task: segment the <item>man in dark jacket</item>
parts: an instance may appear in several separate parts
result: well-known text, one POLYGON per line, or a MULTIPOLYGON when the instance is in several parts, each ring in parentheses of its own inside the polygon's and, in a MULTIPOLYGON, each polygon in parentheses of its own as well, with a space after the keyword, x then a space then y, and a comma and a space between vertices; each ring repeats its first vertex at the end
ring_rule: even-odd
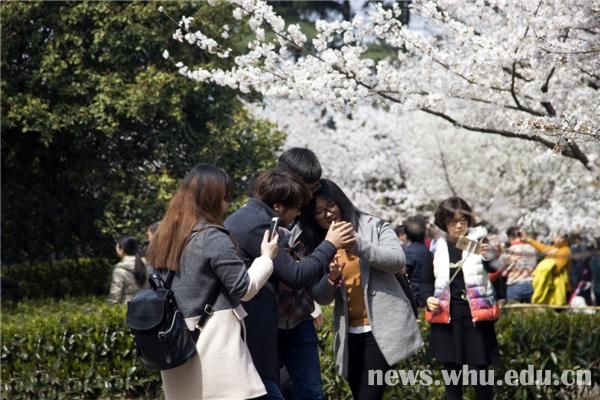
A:
POLYGON ((418 307, 425 307, 425 302, 420 293, 420 283, 423 266, 429 263, 433 263, 433 258, 431 253, 427 248, 424 241, 425 239, 426 225, 425 221, 418 217, 414 217, 405 221, 403 225, 406 233, 406 242, 403 246, 406 258, 406 267, 408 278, 416 300, 418 307))

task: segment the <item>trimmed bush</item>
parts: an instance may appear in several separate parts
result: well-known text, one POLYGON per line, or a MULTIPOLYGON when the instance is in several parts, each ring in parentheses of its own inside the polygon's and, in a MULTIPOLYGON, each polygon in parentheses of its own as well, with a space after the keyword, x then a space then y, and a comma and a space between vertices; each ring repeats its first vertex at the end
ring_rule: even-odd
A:
POLYGON ((1 327, 2 339, 1 361, 2 365, 1 376, 3 397, 10 399, 69 399, 130 397, 157 398, 160 392, 160 379, 158 374, 144 370, 136 358, 133 340, 124 322, 126 305, 109 305, 104 298, 80 298, 60 301, 45 301, 21 302, 16 307, 3 310, 1 327))
POLYGON ((77 258, 37 264, 17 264, 2 267, 2 286, 3 290, 2 297, 3 301, 10 300, 53 298, 59 299, 67 297, 107 295, 110 287, 112 270, 117 261, 103 258, 96 259, 84 258, 77 258))
MULTIPOLYGON (((159 398, 161 394, 159 374, 144 370, 136 358, 133 340, 124 322, 125 306, 112 306, 97 298, 81 298, 58 301, 34 301, 18 303, 15 307, 3 309, 1 324, 2 343, 1 358, 2 367, 1 374, 3 398, 17 399, 36 398, 59 399, 108 398, 159 398)), ((505 369, 526 370, 530 363, 537 369, 551 369, 555 374, 565 370, 591 369, 593 383, 600 386, 600 315, 591 315, 549 311, 531 312, 513 310, 505 313, 497 325, 497 330, 503 365, 495 367, 496 377, 504 377, 505 369)), ((350 399, 348 388, 343 379, 335 373, 331 342, 331 319, 329 307, 324 309, 329 322, 320 332, 321 364, 326 394, 329 399, 350 399)), ((578 398, 581 394, 576 387, 562 386, 498 386, 494 388, 497 399, 561 399, 578 398)), ((386 393, 387 399, 437 399, 443 396, 443 386, 416 385, 393 386, 386 393)), ((433 379, 441 379, 438 366, 430 366, 423 352, 399 364, 395 369, 412 370, 434 370, 433 379)), ((427 340, 429 327, 422 322, 422 333, 427 340)))
MULTIPOLYGON (((593 315, 547 310, 506 310, 496 325, 496 329, 502 361, 502 365, 492 366, 495 380, 504 379, 507 370, 526 370, 530 364, 535 370, 551 370, 552 380, 559 379, 562 372, 568 370, 592 370, 592 387, 582 387, 562 385, 530 386, 513 386, 503 385, 494 387, 495 399, 517 400, 534 399, 570 399, 583 398, 593 392, 596 399, 600 389, 600 314, 593 315)), ((427 400, 444 398, 443 378, 441 372, 442 365, 430 363, 426 355, 429 338, 429 324, 422 319, 419 323, 425 343, 424 350, 395 366, 395 370, 429 370, 433 379, 442 382, 440 386, 419 384, 405 385, 401 383, 386 390, 386 399, 396 399, 427 400)), ((332 352, 330 323, 321 333, 326 352, 321 358, 321 364, 325 386, 330 399, 351 400, 351 396, 349 388, 345 381, 335 374, 332 352)), ((463 389, 466 399, 475 397, 472 388, 465 386, 463 389)))

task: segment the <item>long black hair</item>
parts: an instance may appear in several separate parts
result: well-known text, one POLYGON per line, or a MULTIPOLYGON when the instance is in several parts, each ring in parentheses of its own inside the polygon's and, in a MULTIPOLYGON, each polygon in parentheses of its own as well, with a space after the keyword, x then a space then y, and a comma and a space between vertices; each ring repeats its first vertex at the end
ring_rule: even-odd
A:
POLYGON ((337 184, 330 180, 326 179, 320 179, 319 182, 321 186, 314 194, 313 198, 302 212, 299 221, 302 230, 302 234, 300 239, 307 251, 312 252, 325 238, 327 231, 316 223, 316 197, 322 197, 329 203, 333 203, 340 209, 342 221, 351 222, 355 231, 358 232, 359 226, 359 220, 362 213, 351 201, 337 184))
POLYGON ((118 243, 119 248, 127 255, 131 256, 135 256, 134 271, 134 277, 139 286, 143 286, 147 279, 147 270, 145 265, 141 258, 140 251, 140 247, 138 241, 133 237, 128 236, 120 239, 118 243))

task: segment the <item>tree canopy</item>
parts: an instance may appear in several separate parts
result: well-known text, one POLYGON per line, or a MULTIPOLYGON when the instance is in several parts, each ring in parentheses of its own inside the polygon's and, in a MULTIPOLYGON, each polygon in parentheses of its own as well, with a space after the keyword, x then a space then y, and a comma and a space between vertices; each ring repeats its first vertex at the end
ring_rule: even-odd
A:
MULTIPOLYGON (((203 161, 213 163, 227 170, 237 182, 242 182, 257 170, 271 165, 284 137, 272 124, 251 118, 237 95, 230 89, 191 81, 180 76, 173 64, 162 55, 167 48, 180 59, 203 63, 208 67, 231 67, 231 61, 223 60, 216 63, 201 53, 169 46, 173 24, 150 3, 97 2, 11 2, 2 4, 2 81, 2 263, 8 263, 66 257, 83 254, 96 255, 112 251, 114 236, 143 233, 147 225, 159 218, 178 181, 193 164, 203 161)), ((217 32, 216 22, 231 20, 233 28, 227 41, 234 49, 245 29, 233 23, 230 6, 209 7, 204 3, 169 3, 160 3, 173 14, 195 15, 207 32, 217 32)))
MULTIPOLYGON (((201 47, 211 42, 210 49, 224 58, 233 57, 236 65, 231 69, 209 68, 182 61, 181 73, 199 82, 213 82, 242 91, 256 90, 265 95, 305 100, 342 109, 363 104, 378 104, 399 113, 421 110, 460 128, 488 136, 502 136, 522 142, 531 142, 579 162, 598 177, 600 163, 599 150, 600 136, 598 98, 600 61, 598 3, 574 1, 541 1, 537 2, 418 0, 411 2, 411 15, 417 16, 421 23, 404 25, 401 2, 395 2, 391 10, 379 2, 373 2, 368 10, 354 16, 350 21, 315 19, 313 37, 298 23, 287 23, 270 4, 262 0, 234 0, 233 16, 250 27, 255 34, 244 55, 235 56, 225 51, 227 44, 203 31, 188 30, 197 38, 193 43, 201 47), (387 56, 377 60, 366 55, 373 43, 392 49, 387 56)), ((184 42, 184 34, 177 38, 184 42)))

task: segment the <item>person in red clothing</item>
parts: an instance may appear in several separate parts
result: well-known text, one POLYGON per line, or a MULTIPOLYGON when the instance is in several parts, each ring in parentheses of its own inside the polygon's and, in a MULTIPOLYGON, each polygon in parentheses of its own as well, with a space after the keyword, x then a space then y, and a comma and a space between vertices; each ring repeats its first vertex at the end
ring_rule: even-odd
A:
POLYGON ((537 263, 537 257, 535 248, 521 238, 521 233, 519 227, 514 226, 509 228, 506 233, 511 244, 506 253, 502 255, 500 259, 502 274, 507 279, 506 283, 507 287, 507 300, 514 300, 525 303, 529 303, 533 294, 532 279, 532 273, 537 263))

